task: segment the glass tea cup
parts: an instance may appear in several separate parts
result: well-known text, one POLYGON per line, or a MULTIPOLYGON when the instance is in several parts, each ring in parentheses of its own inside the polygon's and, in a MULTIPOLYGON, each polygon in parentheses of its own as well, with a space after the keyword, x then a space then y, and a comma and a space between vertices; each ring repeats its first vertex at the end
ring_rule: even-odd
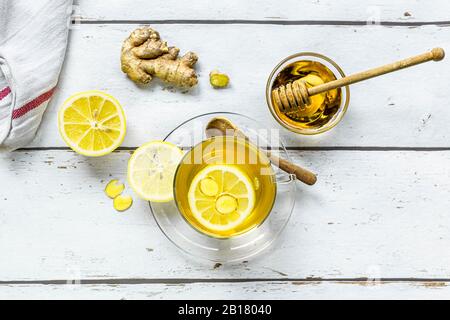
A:
MULTIPOLYGON (((245 260, 265 250, 277 239, 286 225, 292 213, 295 203, 295 177, 278 169, 274 164, 270 164, 275 192, 272 203, 268 200, 265 206, 260 208, 261 219, 254 219, 252 223, 238 232, 229 234, 218 234, 207 229, 203 229, 186 214, 186 204, 182 202, 183 193, 188 192, 189 186, 192 182, 194 173, 189 177, 190 172, 183 169, 185 165, 182 161, 178 167, 174 183, 174 199, 166 203, 150 203, 151 210, 161 230, 178 248, 191 255, 208 260, 221 263, 245 260), (185 189, 180 192, 180 186, 185 189)), ((210 137, 206 134, 206 128, 211 119, 219 117, 225 117, 245 132, 252 147, 260 149, 261 154, 266 149, 270 149, 271 154, 290 159, 278 136, 265 127, 248 117, 233 113, 212 113, 196 117, 185 122, 176 128, 164 140, 174 144, 186 151, 185 160, 198 146, 210 143, 218 138, 210 137)), ((262 181, 259 187, 266 187, 270 186, 262 181)), ((263 162, 265 156, 260 155, 263 162)))
POLYGON ((312 97, 312 104, 317 103, 320 107, 312 109, 311 113, 306 110, 303 112, 299 109, 289 112, 282 112, 273 97, 272 91, 278 87, 298 79, 305 79, 308 85, 315 85, 344 77, 345 75, 341 68, 331 59, 321 54, 310 52, 302 52, 290 56, 282 60, 272 71, 268 79, 266 89, 266 100, 270 111, 276 121, 289 130, 304 135, 313 135, 325 132, 336 126, 343 118, 349 105, 350 91, 348 86, 338 89, 331 90, 324 94, 320 94, 312 97), (317 82, 317 75, 324 82, 317 82))

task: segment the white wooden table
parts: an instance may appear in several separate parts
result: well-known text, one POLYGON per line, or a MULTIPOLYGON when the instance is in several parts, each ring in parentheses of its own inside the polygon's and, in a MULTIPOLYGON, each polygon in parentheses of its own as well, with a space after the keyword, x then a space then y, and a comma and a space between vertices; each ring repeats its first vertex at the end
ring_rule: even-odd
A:
POLYGON ((332 57, 348 74, 440 46, 450 52, 450 4, 445 0, 428 1, 348 0, 221 1, 133 0, 96 1, 78 0, 78 12, 82 22, 72 30, 67 57, 58 91, 47 112, 37 138, 28 148, 0 157, 0 298, 180 298, 208 299, 213 298, 255 299, 262 298, 450 298, 450 58, 352 86, 350 108, 343 122, 331 132, 314 137, 305 137, 282 131, 291 155, 298 162, 319 173, 319 183, 312 188, 299 184, 298 200, 293 217, 281 239, 271 251, 254 260, 221 266, 199 262, 183 255, 160 232, 145 202, 136 199, 131 211, 117 214, 103 192, 104 185, 112 177, 125 180, 126 164, 132 149, 149 140, 161 139, 176 125, 192 116, 214 111, 233 111, 251 115, 270 126, 279 127, 269 114, 264 97, 265 82, 272 68, 284 57, 300 51, 316 51, 332 57), (88 159, 71 152, 59 137, 56 125, 56 113, 63 100, 73 93, 89 89, 104 90, 116 96, 126 108, 129 132, 121 149, 103 159, 88 159), (140 90, 121 73, 119 65, 120 46, 127 35, 140 24, 152 24, 169 43, 199 53, 200 86, 188 95, 156 86, 140 90), (217 67, 231 75, 232 87, 218 92, 208 86, 208 73, 217 67), (367 25, 367 20, 380 22, 375 25, 367 25))

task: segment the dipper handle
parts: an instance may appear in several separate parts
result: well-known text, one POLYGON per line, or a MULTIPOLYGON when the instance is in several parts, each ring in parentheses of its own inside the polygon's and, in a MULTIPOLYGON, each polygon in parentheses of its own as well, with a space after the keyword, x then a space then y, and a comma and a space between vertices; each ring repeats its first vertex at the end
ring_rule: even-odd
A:
POLYGON ((399 61, 358 73, 313 87, 308 89, 309 96, 311 96, 334 89, 349 85, 369 79, 382 75, 430 61, 441 61, 445 56, 445 51, 441 48, 434 48, 432 50, 422 54, 404 59, 399 61))
POLYGON ((303 80, 299 79, 288 84, 277 88, 272 91, 272 97, 278 103, 280 110, 285 113, 291 111, 300 109, 303 110, 311 103, 310 97, 324 92, 346 86, 369 79, 382 75, 393 72, 430 61, 441 61, 445 56, 445 51, 441 48, 435 48, 428 52, 402 60, 389 64, 361 72, 309 88, 303 80))
MULTIPOLYGON (((317 177, 314 173, 291 162, 286 159, 284 159, 272 154, 268 151, 265 151, 270 161, 276 166, 287 173, 295 175, 298 180, 308 185, 314 185, 317 181, 317 177)), ((244 139, 248 139, 244 132, 242 131, 228 119, 223 117, 217 117, 210 120, 206 127, 206 133, 208 137, 220 135, 223 136, 227 135, 232 135, 240 137, 244 139)))

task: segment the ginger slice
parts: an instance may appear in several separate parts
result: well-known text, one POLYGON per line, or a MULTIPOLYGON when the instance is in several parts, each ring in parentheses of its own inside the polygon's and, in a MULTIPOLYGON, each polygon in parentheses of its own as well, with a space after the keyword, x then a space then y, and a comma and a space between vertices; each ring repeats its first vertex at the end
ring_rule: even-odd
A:
POLYGON ((121 183, 117 180, 113 180, 109 182, 105 188, 105 193, 109 198, 114 199, 118 196, 121 195, 125 188, 125 185, 121 183))
POLYGON ((228 76, 228 75, 219 72, 218 70, 215 70, 210 73, 210 83, 213 87, 217 89, 222 88, 226 88, 228 85, 230 80, 228 76))
POLYGON ((200 181, 200 191, 205 195, 209 197, 213 197, 217 195, 219 192, 219 186, 215 180, 211 178, 208 177, 200 181))
POLYGON ((114 209, 120 212, 126 211, 127 210, 132 206, 133 202, 133 200, 131 196, 125 195, 120 195, 116 197, 113 202, 114 209))

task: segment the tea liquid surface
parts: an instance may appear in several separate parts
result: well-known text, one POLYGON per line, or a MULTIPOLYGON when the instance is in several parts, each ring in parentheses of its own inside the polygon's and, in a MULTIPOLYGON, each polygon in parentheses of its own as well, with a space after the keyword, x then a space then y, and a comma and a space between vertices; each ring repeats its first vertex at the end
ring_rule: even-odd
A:
POLYGON ((260 149, 243 139, 235 137, 214 137, 196 146, 187 153, 178 168, 175 178, 175 200, 180 211, 189 224, 199 231, 212 237, 225 238, 236 236, 247 232, 261 224, 268 216, 273 206, 276 195, 276 185, 275 174, 268 158, 260 149))

